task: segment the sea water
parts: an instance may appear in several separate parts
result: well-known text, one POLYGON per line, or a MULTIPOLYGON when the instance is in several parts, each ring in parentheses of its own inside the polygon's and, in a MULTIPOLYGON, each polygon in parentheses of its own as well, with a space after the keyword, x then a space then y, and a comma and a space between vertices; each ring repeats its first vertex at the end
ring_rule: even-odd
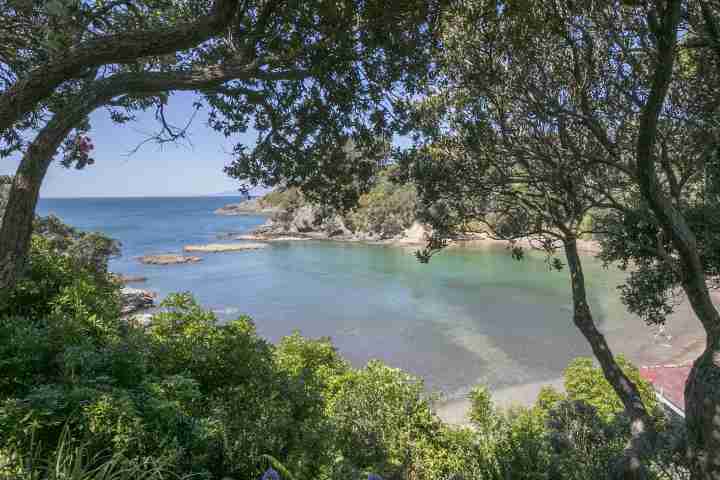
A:
MULTIPOLYGON (((263 250, 205 254, 201 263, 163 266, 142 265, 137 258, 146 254, 181 253, 184 245, 217 242, 225 234, 249 232, 267 219, 259 215, 219 216, 212 211, 237 199, 223 197, 187 198, 126 198, 42 199, 39 205, 39 215, 56 214, 69 224, 84 230, 99 231, 122 242, 122 256, 111 261, 111 270, 121 274, 147 277, 147 282, 136 286, 153 290, 162 297, 173 292, 191 291, 204 306, 215 311, 223 321, 244 314, 252 316, 259 334, 274 342, 296 330, 309 337, 329 336, 345 357, 358 366, 375 358, 423 377, 428 387, 458 397, 478 382, 494 388, 557 378, 570 360, 591 351, 572 323, 571 300, 567 272, 551 272, 542 255, 531 254, 516 262, 503 247, 447 249, 425 266, 416 261, 413 248, 319 241, 272 242, 263 250)), ((618 300, 616 287, 623 279, 621 272, 604 269, 596 259, 584 258, 591 303, 598 323, 609 336, 622 340, 631 330, 647 334, 640 320, 629 315, 618 300)))

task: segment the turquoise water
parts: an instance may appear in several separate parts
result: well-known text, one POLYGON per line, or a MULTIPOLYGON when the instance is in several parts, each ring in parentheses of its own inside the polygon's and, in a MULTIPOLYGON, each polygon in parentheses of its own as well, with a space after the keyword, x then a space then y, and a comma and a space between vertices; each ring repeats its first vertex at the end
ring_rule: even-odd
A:
MULTIPOLYGON (((200 198, 44 199, 39 206, 39 214, 54 213, 79 229, 102 231, 122 242, 123 256, 112 261, 113 272, 148 277, 145 287, 164 295, 178 291, 192 291, 200 302, 225 319, 243 313, 253 316, 260 334, 273 341, 296 330, 310 337, 330 336, 344 355, 358 366, 375 357, 423 377, 429 387, 453 396, 461 394, 479 381, 496 388, 520 383, 552 379, 560 375, 570 358, 591 353, 572 325, 567 273, 550 273, 541 256, 531 255, 522 262, 513 261, 503 248, 456 248, 435 256, 429 266, 417 263, 410 248, 312 241, 272 243, 264 250, 203 255, 203 262, 191 265, 145 266, 137 262, 138 255, 179 252, 185 244, 216 242, 221 234, 246 232, 265 221, 261 216, 222 217, 213 214, 213 210, 234 200, 226 197, 200 198)), ((623 333, 629 318, 618 301, 614 286, 623 278, 618 272, 608 272, 592 259, 586 261, 592 305, 599 323, 610 335, 623 333)))

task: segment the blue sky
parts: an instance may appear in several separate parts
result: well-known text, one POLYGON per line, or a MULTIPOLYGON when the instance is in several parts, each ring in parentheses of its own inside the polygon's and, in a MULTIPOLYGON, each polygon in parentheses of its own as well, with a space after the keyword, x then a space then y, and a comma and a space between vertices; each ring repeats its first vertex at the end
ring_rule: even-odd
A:
MULTIPOLYGON (((240 182, 228 178, 223 172, 223 167, 231 161, 230 152, 234 143, 241 140, 250 145, 254 142, 255 133, 250 131, 239 137, 228 139, 206 126, 206 109, 201 109, 191 126, 189 138, 193 145, 181 145, 167 144, 161 148, 155 144, 147 144, 134 154, 128 153, 146 138, 148 133, 157 131, 159 125, 155 122, 153 111, 138 116, 138 121, 122 125, 112 124, 105 110, 100 109, 91 115, 92 128, 90 135, 95 146, 94 156, 96 163, 84 170, 66 169, 55 162, 48 173, 41 192, 41 197, 166 196, 203 195, 236 190, 240 182)), ((177 125, 184 125, 192 114, 192 102, 195 95, 186 91, 171 95, 165 118, 177 125)), ((18 158, 0 159, 0 174, 13 174, 18 164, 18 158)))

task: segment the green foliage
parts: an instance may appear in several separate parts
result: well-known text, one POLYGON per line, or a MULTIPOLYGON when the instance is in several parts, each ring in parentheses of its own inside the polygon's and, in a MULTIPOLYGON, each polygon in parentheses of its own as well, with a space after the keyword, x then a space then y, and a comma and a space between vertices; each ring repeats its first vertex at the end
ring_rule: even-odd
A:
POLYGON ((492 440, 482 435, 472 428, 443 426, 433 437, 419 438, 415 445, 413 470, 419 479, 501 479, 497 463, 496 451, 492 440))
POLYGON ((481 386, 476 386, 471 391, 469 397, 471 403, 469 417, 472 423, 479 427, 489 431, 495 418, 496 414, 495 410, 489 390, 485 387, 481 386))
POLYGON ((608 478, 614 461, 621 455, 627 441, 629 430, 625 424, 604 419, 598 415, 597 409, 590 405, 581 401, 561 400, 548 412, 546 423, 552 448, 552 469, 564 478, 581 480, 587 478, 608 478))
MULTIPOLYGON (((159 462, 151 458, 136 459, 132 460, 119 453, 99 453, 93 454, 86 444, 72 441, 66 429, 61 436, 51 458, 44 459, 32 454, 26 458, 24 463, 16 464, 0 454, 0 480, 183 480, 193 478, 189 475, 185 476, 177 475, 167 469, 159 462)), ((31 445, 31 450, 35 447, 31 445)))
POLYGON ((160 305, 162 312, 154 316, 152 324, 148 330, 149 344, 149 360, 157 376, 188 375, 197 381, 201 391, 209 395, 223 395, 225 387, 253 382, 253 378, 267 378, 271 365, 271 353, 269 345, 257 337, 254 325, 248 317, 241 317, 221 326, 212 312, 201 308, 188 293, 170 295, 160 305))
POLYGON ((339 380, 351 370, 347 362, 343 359, 327 337, 314 340, 305 338, 296 331, 292 335, 282 338, 275 348, 274 352, 276 365, 279 370, 292 377, 300 380, 310 388, 317 388, 322 390, 335 391, 338 387, 339 380))
POLYGON ((47 217, 36 217, 33 224, 33 232, 47 240, 54 251, 62 253, 70 257, 76 265, 94 270, 98 276, 98 280, 103 280, 102 276, 108 272, 108 262, 110 258, 120 255, 120 243, 97 232, 88 232, 80 231, 64 223, 57 216, 51 215, 47 217))
POLYGON ((391 368, 377 361, 371 361, 364 369, 350 371, 340 379, 338 390, 330 399, 329 415, 336 429, 337 447, 344 461, 362 469, 375 471, 386 477, 393 478, 408 470, 411 464, 413 443, 415 439, 432 437, 440 428, 439 420, 432 412, 429 401, 425 396, 422 383, 414 377, 398 369, 391 368))
POLYGON ((544 413, 540 408, 527 409, 523 408, 515 408, 505 412, 496 408, 493 404, 489 391, 484 387, 475 387, 470 394, 471 405, 469 416, 473 425, 477 428, 486 466, 485 478, 513 478, 536 479, 548 478, 550 467, 550 451, 544 413))
MULTIPOLYGON (((595 365, 591 358, 577 358, 571 362, 565 372, 565 388, 569 399, 575 401, 581 401, 595 408, 600 417, 609 421, 615 416, 623 411, 623 405, 611 386, 605 378, 601 369, 595 365)), ((652 385, 641 377, 638 369, 634 366, 623 356, 619 354, 616 358, 619 366, 628 377, 638 388, 643 402, 649 412, 654 412, 657 408, 657 401, 652 385)))
MULTIPOLYGON (((24 316, 32 319, 50 316, 74 322, 78 335, 88 334, 97 335, 100 330, 113 327, 105 324, 115 322, 119 314, 119 287, 107 273, 107 253, 111 241, 97 235, 91 235, 91 244, 102 244, 100 251, 93 251, 93 246, 86 243, 87 235, 75 238, 64 233, 59 234, 40 228, 40 234, 33 235, 27 270, 12 292, 6 293, 0 306, 0 316, 24 316)), ((68 329, 74 327, 67 322, 63 322, 68 329)))
POLYGON ((549 411, 556 407, 560 402, 566 399, 565 395, 559 392, 554 388, 550 386, 543 386, 539 392, 536 401, 536 407, 545 412, 549 411))
POLYGON ((382 238, 389 238, 399 234, 412 225, 416 218, 416 204, 417 198, 415 187, 410 184, 399 184, 392 181, 393 169, 382 171, 369 192, 360 196, 357 207, 347 215, 348 225, 352 230, 373 233, 382 238))

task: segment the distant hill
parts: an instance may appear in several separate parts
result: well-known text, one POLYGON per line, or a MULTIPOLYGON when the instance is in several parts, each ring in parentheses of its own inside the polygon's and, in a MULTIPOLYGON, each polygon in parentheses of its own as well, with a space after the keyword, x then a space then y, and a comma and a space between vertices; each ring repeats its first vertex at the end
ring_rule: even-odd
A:
POLYGON ((244 197, 248 199, 256 198, 261 197, 265 195, 271 191, 270 189, 262 187, 256 187, 251 189, 250 189, 248 193, 244 194, 237 190, 230 190, 212 194, 209 196, 225 196, 244 197))
POLYGON ((239 191, 223 191, 225 192, 220 192, 208 195, 211 196, 230 196, 237 197, 254 198, 256 195, 245 194, 239 191))

